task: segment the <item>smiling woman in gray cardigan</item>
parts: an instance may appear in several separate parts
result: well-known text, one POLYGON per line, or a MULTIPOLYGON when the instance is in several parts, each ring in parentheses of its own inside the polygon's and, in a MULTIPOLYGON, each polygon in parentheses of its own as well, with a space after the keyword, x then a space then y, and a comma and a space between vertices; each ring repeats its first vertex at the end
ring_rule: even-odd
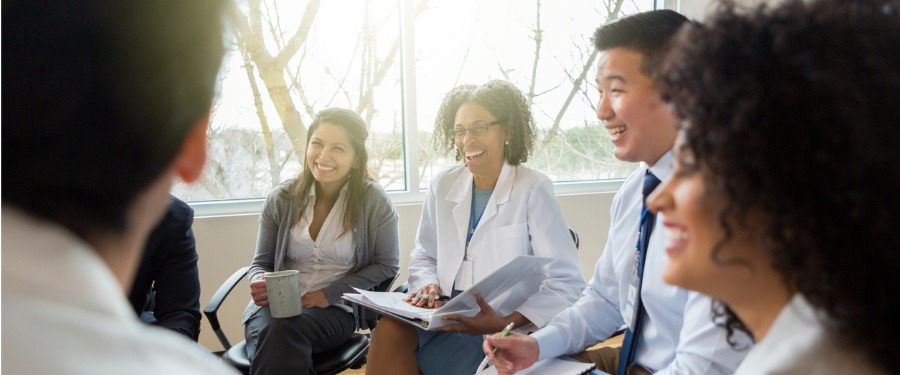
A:
POLYGON ((349 306, 342 304, 341 295, 355 288, 368 289, 397 275, 399 267, 398 215, 385 191, 370 178, 366 169, 367 155, 364 145, 367 134, 364 121, 353 111, 333 108, 321 111, 309 129, 305 162, 300 177, 283 183, 271 191, 262 210, 256 251, 250 271, 251 302, 244 314, 247 349, 251 364, 251 374, 307 373, 312 371, 311 353, 328 350, 346 341, 357 327, 349 306), (288 318, 271 318, 263 273, 297 268, 300 272, 303 311, 300 315, 288 318))

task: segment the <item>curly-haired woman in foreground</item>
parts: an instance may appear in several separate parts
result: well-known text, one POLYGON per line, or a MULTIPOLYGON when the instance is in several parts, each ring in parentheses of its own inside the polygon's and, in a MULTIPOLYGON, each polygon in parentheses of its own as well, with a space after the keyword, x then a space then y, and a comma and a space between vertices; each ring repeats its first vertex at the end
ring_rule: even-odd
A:
POLYGON ((723 303, 716 315, 730 333, 740 329, 752 334, 757 343, 738 370, 739 374, 801 373, 805 374, 900 373, 896 341, 900 334, 900 250, 900 200, 895 196, 900 184, 900 104, 900 7, 896 1, 844 2, 791 2, 773 8, 761 7, 745 12, 728 5, 701 25, 693 25, 682 31, 678 48, 673 48, 659 78, 661 92, 668 98, 677 114, 684 119, 676 151, 675 176, 659 187, 647 204, 663 214, 669 240, 667 250, 670 260, 663 277, 667 282, 711 295, 723 303))

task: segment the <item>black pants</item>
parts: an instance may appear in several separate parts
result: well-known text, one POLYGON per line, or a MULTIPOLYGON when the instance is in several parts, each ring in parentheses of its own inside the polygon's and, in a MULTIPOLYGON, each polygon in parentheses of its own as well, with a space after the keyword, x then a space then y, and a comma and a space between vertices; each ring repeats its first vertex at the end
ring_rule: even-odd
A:
POLYGON ((312 361, 312 354, 330 350, 349 339, 356 327, 353 315, 338 307, 318 308, 304 308, 301 315, 289 318, 272 318, 268 305, 257 311, 245 324, 245 338, 251 366, 250 374, 315 374, 312 361))

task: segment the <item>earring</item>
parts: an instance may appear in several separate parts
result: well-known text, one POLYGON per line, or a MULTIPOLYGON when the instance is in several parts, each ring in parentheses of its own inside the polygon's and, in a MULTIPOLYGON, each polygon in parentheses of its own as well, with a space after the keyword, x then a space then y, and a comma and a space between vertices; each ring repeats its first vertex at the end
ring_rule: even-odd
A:
POLYGON ((506 140, 504 144, 507 146, 509 145, 509 141, 507 139, 507 142, 506 140))

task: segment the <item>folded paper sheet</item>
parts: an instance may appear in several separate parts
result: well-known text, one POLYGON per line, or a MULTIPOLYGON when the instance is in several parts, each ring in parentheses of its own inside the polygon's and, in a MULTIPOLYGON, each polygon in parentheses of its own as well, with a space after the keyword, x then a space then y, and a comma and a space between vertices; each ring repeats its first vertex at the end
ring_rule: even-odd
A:
POLYGON ((345 300, 356 303, 394 317, 427 330, 431 330, 452 323, 441 318, 448 315, 459 314, 472 317, 480 310, 475 297, 480 292, 483 297, 500 316, 510 315, 531 296, 539 291, 541 285, 546 278, 546 266, 553 260, 548 258, 520 255, 437 309, 429 309, 413 306, 404 301, 406 294, 394 292, 373 292, 356 289, 359 293, 355 294, 348 293, 343 296, 345 300))

